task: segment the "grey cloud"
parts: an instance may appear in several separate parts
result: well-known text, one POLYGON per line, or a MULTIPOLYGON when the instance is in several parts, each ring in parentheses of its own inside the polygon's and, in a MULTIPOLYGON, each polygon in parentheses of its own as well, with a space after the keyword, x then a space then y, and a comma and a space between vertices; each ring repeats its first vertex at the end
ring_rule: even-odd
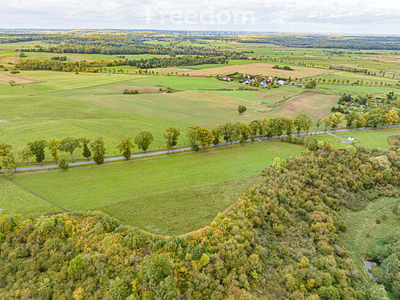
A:
POLYGON ((89 1, 71 0, 0 0, 0 28, 117 28, 136 29, 227 30, 288 31, 330 31, 356 33, 399 33, 397 28, 400 24, 400 5, 397 1, 387 0, 378 2, 370 0, 337 0, 333 1, 303 0, 285 0, 277 1, 265 0, 243 1, 235 0, 218 2, 207 0, 194 1, 152 0, 147 1, 143 0, 93 0, 89 1), (233 20, 233 16, 241 13, 247 13, 254 16, 254 22, 248 22, 244 25, 233 20), (208 23, 201 20, 200 15, 212 11, 214 19, 220 12, 220 22, 208 23), (197 13, 197 19, 193 23, 193 16, 197 13), (188 22, 190 14, 192 22, 188 22), (152 15, 149 19, 149 11, 152 15))

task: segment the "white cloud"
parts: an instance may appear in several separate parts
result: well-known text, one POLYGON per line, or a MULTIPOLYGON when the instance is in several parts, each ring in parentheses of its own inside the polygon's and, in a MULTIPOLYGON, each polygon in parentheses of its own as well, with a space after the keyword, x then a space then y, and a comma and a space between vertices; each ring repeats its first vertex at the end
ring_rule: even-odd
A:
POLYGON ((400 0, 384 0, 380 1, 364 0, 334 0, 330 1, 312 0, 282 0, 278 1, 266 0, 254 0, 246 2, 241 0, 220 1, 202 0, 197 1, 149 0, 92 0, 88 1, 72 0, 0 0, 0 28, 101 28, 146 29, 199 30, 241 30, 303 32, 379 33, 394 34, 400 34, 400 0), (243 17, 247 21, 243 25, 243 17))

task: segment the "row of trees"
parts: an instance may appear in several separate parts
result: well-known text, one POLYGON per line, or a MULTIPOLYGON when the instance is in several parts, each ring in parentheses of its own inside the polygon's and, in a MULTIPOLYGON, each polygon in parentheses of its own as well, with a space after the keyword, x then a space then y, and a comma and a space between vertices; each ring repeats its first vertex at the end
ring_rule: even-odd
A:
MULTIPOLYGON (((29 143, 17 151, 17 155, 21 161, 26 161, 30 166, 30 158, 35 156, 35 161, 43 165, 46 153, 45 149, 47 148, 53 160, 54 160, 57 165, 59 160, 59 151, 70 153, 72 162, 74 162, 73 154, 76 149, 83 148, 82 156, 89 160, 93 153, 93 158, 96 163, 100 164, 104 162, 105 151, 106 151, 102 137, 97 138, 91 142, 91 139, 84 137, 78 139, 73 137, 67 137, 61 140, 57 139, 41 140, 37 140, 29 143)), ((2 143, 0 145, 0 155, 1 161, 0 168, 4 169, 6 174, 10 173, 14 169, 16 168, 16 158, 11 145, 2 143)))
POLYGON ((127 65, 133 66, 144 69, 159 68, 171 67, 186 66, 190 66, 206 64, 225 64, 229 62, 225 56, 217 57, 202 57, 194 56, 196 57, 188 56, 184 56, 182 57, 156 58, 135 60, 131 60, 127 61, 127 65))
MULTIPOLYGON (((240 122, 233 123, 229 122, 216 126, 210 131, 209 128, 191 125, 186 132, 189 144, 193 150, 206 149, 212 145, 217 146, 223 140, 228 143, 236 141, 243 143, 250 139, 254 140, 257 136, 270 138, 274 136, 291 135, 296 131, 298 135, 302 131, 308 133, 313 124, 313 119, 303 112, 294 118, 281 117, 255 120, 248 124, 240 122)), ((57 165, 59 158, 58 151, 62 151, 70 154, 72 163, 74 160, 73 154, 76 149, 83 148, 82 156, 88 159, 93 155, 94 162, 99 164, 103 163, 106 150, 102 138, 97 138, 93 142, 85 137, 78 138, 68 137, 61 140, 56 139, 32 141, 18 151, 18 157, 23 161, 27 161, 30 167, 29 158, 34 156, 37 163, 42 164, 45 158, 45 149, 47 147, 53 159, 57 165)), ((323 126, 326 132, 329 128, 336 130, 344 121, 348 129, 360 129, 366 126, 376 128, 395 124, 400 121, 400 110, 396 108, 389 110, 382 108, 377 108, 363 114, 354 112, 345 115, 339 112, 335 112, 331 116, 321 118, 315 123, 316 131, 323 126)), ((148 131, 140 131, 133 140, 129 135, 123 140, 117 148, 125 159, 130 159, 135 143, 140 150, 146 152, 154 139, 153 134, 148 131)), ((0 144, 1 167, 10 173, 16 166, 15 156, 11 145, 5 144, 0 144)), ((178 140, 181 134, 180 129, 175 127, 169 127, 164 133, 165 145, 168 150, 172 149, 178 144, 178 140)))
MULTIPOLYGON (((97 164, 101 164, 104 162, 106 151, 105 145, 103 139, 99 137, 92 141, 85 137, 78 138, 72 137, 67 137, 61 140, 57 139, 41 140, 37 140, 29 143, 17 151, 18 158, 22 161, 26 161, 30 168, 30 158, 35 157, 35 161, 42 165, 45 158, 47 148, 52 158, 58 166, 59 158, 59 151, 65 152, 70 154, 72 163, 74 163, 74 153, 78 148, 83 148, 82 154, 88 161, 93 154, 93 159, 97 164)), ((3 168, 7 174, 16 168, 16 158, 11 145, 2 143, 0 145, 0 169, 3 168)), ((134 142, 140 150, 146 151, 154 139, 153 135, 148 131, 140 131, 135 137, 134 142)), ((127 160, 131 157, 131 152, 134 147, 132 138, 127 136, 120 144, 117 148, 127 160)))
POLYGON ((45 70, 69 72, 75 71, 98 72, 103 70, 102 68, 119 66, 123 66, 127 65, 145 69, 170 67, 185 66, 191 66, 205 64, 224 64, 228 62, 227 58, 225 56, 217 57, 212 56, 210 57, 198 57, 184 56, 182 57, 157 58, 133 60, 123 59, 125 60, 103 61, 105 60, 88 62, 89 61, 66 61, 62 59, 41 60, 35 59, 20 59, 16 66, 18 68, 22 70, 45 70), (94 69, 99 68, 101 69, 94 69))
POLYGON ((168 55, 172 56, 181 55, 186 55, 217 56, 223 56, 231 53, 228 51, 222 51, 215 48, 210 48, 191 46, 180 46, 178 47, 174 46, 152 45, 148 44, 140 45, 126 45, 117 44, 105 46, 106 45, 91 44, 93 45, 83 45, 71 44, 53 45, 46 48, 42 47, 23 49, 21 51, 30 52, 36 52, 59 53, 68 54, 68 53, 91 54, 118 55, 122 54, 127 55, 139 55, 143 54, 160 55, 168 55))

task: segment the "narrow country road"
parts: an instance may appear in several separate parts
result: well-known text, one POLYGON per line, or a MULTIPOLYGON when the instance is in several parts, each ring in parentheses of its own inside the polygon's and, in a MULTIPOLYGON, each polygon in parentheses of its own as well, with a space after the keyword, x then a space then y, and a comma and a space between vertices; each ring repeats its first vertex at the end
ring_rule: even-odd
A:
MULTIPOLYGON (((132 158, 141 158, 162 155, 170 153, 176 153, 188 151, 192 151, 191 147, 184 147, 182 148, 178 148, 168 151, 166 150, 150 152, 135 154, 130 157, 132 158)), ((313 135, 318 134, 318 135, 331 133, 344 132, 354 132, 367 130, 374 129, 370 127, 359 129, 352 130, 348 129, 329 130, 325 131, 309 132, 308 135, 313 135)), ((51 169, 58 168, 58 165, 48 165, 46 166, 40 166, 17 168, 14 170, 17 172, 30 171, 51 169)), ((94 164, 96 163, 93 161, 83 161, 81 162, 69 163, 69 166, 78 166, 94 164)), ((117 157, 111 157, 104 160, 106 162, 120 161, 125 159, 122 155, 117 157)), ((256 138, 255 141, 260 140, 267 140, 278 139, 278 136, 274 136, 270 138, 264 137, 260 138, 256 138)), ((393 128, 400 127, 400 125, 392 125, 387 127, 380 127, 375 129, 380 129, 393 128)), ((227 145, 230 145, 231 143, 221 142, 218 146, 211 145, 211 147, 215 147, 227 145)), ((304 136, 308 134, 304 132, 299 135, 304 136)), ((234 141, 232 144, 236 144, 240 141, 234 141)), ((251 142, 251 139, 250 139, 245 142, 251 142)), ((4 170, 1 170, 0 173, 4 173, 4 170)), ((286 137, 286 135, 282 135, 282 136, 286 137)), ((297 135, 298 134, 292 134, 297 135)))

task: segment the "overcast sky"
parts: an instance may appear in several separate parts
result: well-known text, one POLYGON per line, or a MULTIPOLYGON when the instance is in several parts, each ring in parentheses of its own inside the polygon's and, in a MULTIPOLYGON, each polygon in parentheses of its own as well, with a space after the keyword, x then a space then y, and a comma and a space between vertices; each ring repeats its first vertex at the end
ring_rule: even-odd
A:
POLYGON ((337 33, 392 34, 400 34, 400 0, 327 0, 249 0, 245 1, 233 0, 218 1, 212 0, 192 0, 186 1, 168 0, 21 0, 0 0, 0 28, 87 29, 101 29, 105 28, 124 29, 159 29, 182 30, 229 30, 283 32, 314 32, 337 33))

